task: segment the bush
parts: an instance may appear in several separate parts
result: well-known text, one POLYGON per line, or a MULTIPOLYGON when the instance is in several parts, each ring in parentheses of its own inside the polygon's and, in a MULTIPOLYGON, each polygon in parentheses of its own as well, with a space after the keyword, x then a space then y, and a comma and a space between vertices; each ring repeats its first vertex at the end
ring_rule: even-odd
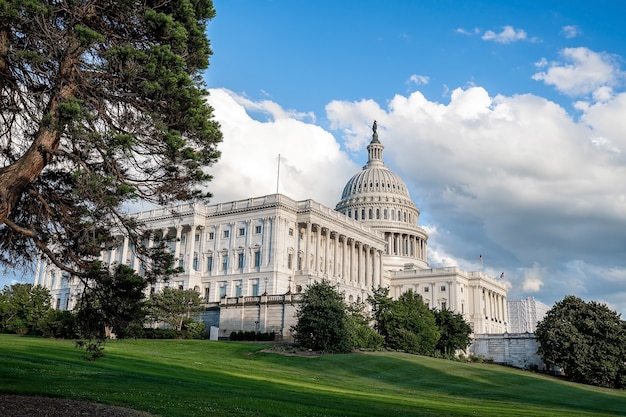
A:
POLYGON ((74 339, 78 338, 76 323, 76 315, 70 311, 66 310, 49 310, 49 311, 45 318, 40 321, 40 328, 41 332, 44 337, 70 339, 74 339))
POLYGON ((275 332, 264 332, 244 331, 240 330, 231 332, 230 337, 230 341, 274 341, 276 336, 275 332))

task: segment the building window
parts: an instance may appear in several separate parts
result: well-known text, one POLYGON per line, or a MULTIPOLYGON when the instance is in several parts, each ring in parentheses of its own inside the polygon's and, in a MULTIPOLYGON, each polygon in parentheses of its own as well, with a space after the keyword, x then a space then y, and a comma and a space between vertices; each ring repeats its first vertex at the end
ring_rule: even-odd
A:
POLYGON ((229 230, 225 230, 223 233, 223 237, 226 238, 230 237, 229 236, 229 230))
POLYGON ((184 244, 186 240, 186 236, 181 236, 180 241, 183 245, 184 244))
POLYGON ((380 219, 380 209, 376 209, 376 219, 380 219))
POLYGON ((178 266, 179 268, 183 268, 184 270, 184 261, 181 257, 178 262, 178 266))
POLYGON ((289 228, 288 234, 290 235, 288 236, 293 236, 293 228, 289 228))
POLYGON ((287 262, 287 267, 288 269, 292 269, 292 262, 293 254, 289 253, 288 255, 287 262))
POLYGON ((193 270, 196 271, 198 270, 198 259, 199 258, 195 257, 193 259, 193 270))
POLYGON ((440 289, 442 292, 446 291, 446 286, 444 285, 443 284, 440 288, 440 289))
POLYGON ((213 256, 208 256, 207 259, 207 271, 210 272, 212 271, 213 256))
POLYGON ((224 255, 223 258, 222 267, 223 271, 227 271, 228 263, 228 255, 224 255))
POLYGON ((210 288, 208 287, 207 286, 204 290, 204 296, 205 302, 208 302, 209 300, 210 292, 210 288))
POLYGON ((369 212, 369 219, 372 220, 373 218, 373 211, 370 207, 369 212))
POLYGON ((424 292, 429 292, 429 287, 424 287, 424 292))
POLYGON ((352 211, 350 211, 352 210, 348 211, 348 213, 347 213, 349 218, 352 218, 352 211))
POLYGON ((220 298, 222 298, 226 297, 226 283, 222 283, 220 286, 220 298))
POLYGON ((200 235, 198 234, 196 234, 194 238, 194 241, 197 242, 200 240, 200 235))
POLYGON ((258 296, 259 294, 259 280, 257 279, 258 280, 254 280, 252 284, 252 296, 258 296))
POLYGON ((209 240, 213 240, 214 238, 214 232, 209 232, 208 234, 208 238, 209 240))
POLYGON ((260 225, 256 225, 258 226, 255 226, 255 232, 256 234, 260 234, 262 230, 262 227, 260 225))
POLYGON ((239 281, 235 284, 235 295, 236 297, 240 297, 242 294, 242 283, 243 282, 239 281))
POLYGON ((260 251, 256 251, 255 254, 254 263, 255 267, 260 267, 261 265, 261 255, 260 251))
POLYGON ((245 234, 245 228, 239 228, 239 236, 244 236, 245 234))
POLYGON ((298 257, 297 262, 298 263, 297 268, 298 270, 302 270, 303 258, 302 254, 301 253, 298 257))
POLYGON ((363 209, 361 211, 361 219, 364 220, 366 219, 366 211, 367 210, 363 209))
POLYGON ((441 304, 441 310, 446 310, 447 306, 445 301, 442 301, 441 304))
POLYGON ((244 255, 243 253, 239 253, 238 256, 238 267, 239 269, 243 269, 244 265, 244 255))
POLYGON ((355 210, 354 212, 355 220, 358 220, 359 219, 358 214, 358 210, 355 210))

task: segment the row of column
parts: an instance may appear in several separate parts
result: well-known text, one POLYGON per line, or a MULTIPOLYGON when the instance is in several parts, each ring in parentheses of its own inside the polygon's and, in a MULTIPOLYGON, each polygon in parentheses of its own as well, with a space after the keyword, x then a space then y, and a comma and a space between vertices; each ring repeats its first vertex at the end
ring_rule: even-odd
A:
POLYGON ((402 256, 417 258, 422 260, 426 259, 426 241, 417 236, 409 234, 385 232, 385 238, 387 242, 387 250, 389 255, 402 256))
POLYGON ((300 230, 303 235, 300 241, 304 241, 304 247, 299 249, 304 256, 304 260, 302 272, 306 274, 313 274, 318 273, 325 274, 330 277, 341 278, 346 283, 350 283, 354 285, 369 287, 377 287, 381 285, 382 258, 382 251, 340 233, 310 222, 307 222, 305 227, 300 230), (333 240, 332 257, 330 245, 333 240), (322 245, 322 236, 326 237, 322 245), (312 230, 315 225, 315 232, 312 230))
MULTIPOLYGON (((254 266, 254 252, 260 252, 260 266, 267 266, 270 262, 270 250, 261 250, 270 239, 272 218, 264 218, 262 228, 262 242, 259 249, 255 250, 251 247, 250 241, 252 232, 250 219, 245 222, 245 236, 246 242, 243 246, 245 251, 235 247, 235 240, 237 236, 237 223, 231 222, 225 227, 221 224, 209 228, 192 224, 188 225, 166 226, 160 229, 162 239, 166 242, 169 238, 170 229, 175 229, 175 241, 173 251, 174 262, 178 263, 179 259, 183 259, 185 272, 209 272, 209 275, 216 275, 220 273, 233 273, 239 269, 238 254, 244 253, 244 270, 250 271, 254 266), (187 250, 181 248, 181 239, 183 235, 183 231, 186 227, 190 229, 186 232, 187 250), (231 255, 227 265, 228 271, 223 271, 222 264, 224 255, 231 255), (207 259, 209 254, 213 257, 211 271, 207 271, 207 259), (228 238, 223 238, 224 230, 229 230, 228 238), (214 233, 212 241, 208 239, 208 233, 214 233), (194 269, 194 258, 198 260, 194 269), (195 238, 198 231, 198 239, 195 238)), ((124 237, 121 247, 112 249, 109 258, 108 263, 120 262, 128 265, 139 271, 139 258, 132 253, 132 249, 128 237, 124 237)), ((153 247, 155 239, 151 236, 148 242, 148 248, 153 247)))

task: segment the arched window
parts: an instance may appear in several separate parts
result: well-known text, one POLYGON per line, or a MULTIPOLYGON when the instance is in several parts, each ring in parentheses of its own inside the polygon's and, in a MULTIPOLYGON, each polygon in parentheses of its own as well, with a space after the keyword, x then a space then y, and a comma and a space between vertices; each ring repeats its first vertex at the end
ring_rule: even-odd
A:
POLYGON ((369 219, 372 220, 373 218, 373 211, 370 207, 369 212, 369 219))
POLYGON ((380 209, 377 208, 376 211, 376 219, 380 219, 380 209))
POLYGON ((388 216, 387 209, 384 209, 383 215, 385 220, 389 217, 388 216))

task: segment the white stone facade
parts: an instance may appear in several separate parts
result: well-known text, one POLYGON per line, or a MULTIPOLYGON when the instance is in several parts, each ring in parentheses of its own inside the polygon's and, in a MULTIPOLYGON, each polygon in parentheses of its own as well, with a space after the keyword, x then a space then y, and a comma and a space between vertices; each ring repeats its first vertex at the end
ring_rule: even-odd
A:
MULTIPOLYGON (((348 182, 335 210, 312 200, 296 201, 284 195, 276 194, 211 205, 192 203, 140 212, 132 215, 158 238, 166 241, 177 263, 185 270, 167 282, 159 282, 149 291, 160 291, 165 285, 197 290, 209 310, 220 313, 209 315, 220 328, 220 337, 227 336, 231 331, 244 330, 273 331, 284 337, 290 337, 289 327, 295 323, 294 313, 301 291, 312 282, 327 279, 344 295, 347 302, 366 299, 374 287, 388 287, 393 298, 410 289, 418 293, 431 308, 449 309, 462 314, 478 333, 504 333, 507 329, 506 288, 501 282, 480 272, 469 272, 456 267, 429 269, 427 261, 427 233, 418 225, 419 211, 411 199, 404 183, 383 164, 382 157, 383 147, 375 130, 368 149, 368 164, 348 182)), ((44 262, 40 262, 34 282, 52 289, 53 306, 72 309, 80 295, 80 287, 44 262)), ((100 259, 109 266, 124 262, 141 273, 142 268, 127 237, 121 236, 119 247, 103 252, 100 259)), ((143 242, 150 247, 154 240, 143 242)))
POLYGON ((535 333, 538 322, 542 320, 550 309, 548 305, 536 300, 532 296, 525 299, 513 300, 507 300, 508 312, 508 332, 513 333, 522 333, 526 332, 531 333, 535 333))

